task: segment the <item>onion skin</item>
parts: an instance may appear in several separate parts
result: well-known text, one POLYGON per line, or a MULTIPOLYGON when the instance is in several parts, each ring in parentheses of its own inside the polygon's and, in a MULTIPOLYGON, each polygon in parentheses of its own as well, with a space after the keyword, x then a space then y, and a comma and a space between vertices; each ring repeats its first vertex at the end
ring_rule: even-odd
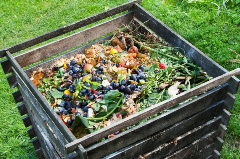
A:
POLYGON ((128 53, 138 53, 138 48, 135 46, 133 46, 128 49, 128 53))

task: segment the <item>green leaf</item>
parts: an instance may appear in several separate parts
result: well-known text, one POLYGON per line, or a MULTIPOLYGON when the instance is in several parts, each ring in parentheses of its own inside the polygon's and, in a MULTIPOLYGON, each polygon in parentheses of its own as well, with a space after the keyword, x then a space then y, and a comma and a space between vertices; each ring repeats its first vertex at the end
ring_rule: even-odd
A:
POLYGON ((144 70, 145 71, 147 71, 154 72, 157 67, 157 64, 155 64, 149 67, 145 67, 144 70))
POLYGON ((98 102, 99 103, 94 103, 93 106, 94 110, 99 111, 101 106, 102 105, 98 102))
POLYGON ((95 90, 101 85, 100 83, 96 82, 90 82, 92 85, 90 87, 95 90))
POLYGON ((107 115, 107 112, 102 112, 97 114, 96 114, 94 118, 99 118, 103 117, 107 115))
POLYGON ((53 74, 58 77, 62 77, 64 74, 64 68, 60 68, 57 73, 53 74))
POLYGON ((104 99, 108 100, 116 98, 118 95, 119 97, 120 92, 116 90, 111 90, 107 92, 108 93, 104 95, 104 99))
POLYGON ((53 97, 59 99, 57 98, 62 98, 63 94, 63 92, 61 92, 56 89, 52 90, 53 89, 49 89, 50 92, 52 96, 53 97))
POLYGON ((92 133, 93 131, 93 129, 88 129, 85 128, 89 128, 90 125, 88 120, 80 115, 76 115, 78 116, 75 116, 75 119, 72 125, 73 130, 73 132, 75 128, 79 125, 80 125, 85 129, 87 129, 86 130, 88 133, 92 133))

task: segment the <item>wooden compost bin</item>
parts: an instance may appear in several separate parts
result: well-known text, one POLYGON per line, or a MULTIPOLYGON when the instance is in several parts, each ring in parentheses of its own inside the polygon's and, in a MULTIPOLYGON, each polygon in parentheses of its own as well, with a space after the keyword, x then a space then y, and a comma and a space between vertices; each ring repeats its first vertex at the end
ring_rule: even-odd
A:
POLYGON ((231 111, 235 98, 232 94, 236 93, 238 89, 239 81, 234 75, 237 75, 236 71, 229 72, 211 59, 160 21, 153 16, 138 4, 141 1, 132 1, 65 26, 54 30, 18 44, 11 46, 0 51, 0 57, 6 56, 8 58, 1 62, 5 74, 12 73, 6 77, 11 88, 17 87, 18 91, 14 92, 13 96, 16 102, 19 103, 18 108, 21 115, 28 115, 22 118, 26 127, 33 125, 27 131, 36 150, 37 155, 41 158, 87 158, 91 159, 96 158, 135 158, 139 157, 146 158, 219 158, 223 140, 230 117, 229 109, 231 111), (105 36, 117 29, 127 25, 133 21, 137 24, 145 23, 148 27, 141 25, 142 29, 152 31, 159 36, 175 47, 181 48, 185 51, 185 55, 189 57, 205 70, 213 79, 181 94, 146 109, 105 128, 78 139, 74 136, 33 84, 29 78, 33 70, 39 67, 47 68, 57 59, 64 57, 68 58, 78 53, 83 53, 85 49, 98 41, 111 38, 111 35, 105 36), (125 11, 129 11, 111 19, 60 39, 40 46, 12 57, 12 54, 50 39, 98 21, 108 17, 112 16, 125 11), (198 97, 148 121, 119 134, 102 142, 94 143, 112 133, 132 125, 142 120, 166 109, 174 106, 197 95, 198 97), (34 65, 32 64, 66 51, 66 53, 34 65), (32 65, 32 66, 26 69, 21 68, 32 65))

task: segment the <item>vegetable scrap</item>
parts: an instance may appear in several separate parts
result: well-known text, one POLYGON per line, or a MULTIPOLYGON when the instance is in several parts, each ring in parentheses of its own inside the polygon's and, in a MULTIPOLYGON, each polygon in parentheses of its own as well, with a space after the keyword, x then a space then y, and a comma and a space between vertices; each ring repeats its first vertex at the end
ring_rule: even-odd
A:
MULTIPOLYGON (((31 79, 62 120, 78 139, 88 134, 110 125, 162 101, 166 100, 192 88, 206 81, 212 79, 207 74, 190 59, 179 52, 179 48, 174 48, 161 38, 149 33, 117 31, 111 40, 103 43, 98 43, 93 45, 82 54, 77 54, 69 59, 65 58, 58 59, 49 69, 45 70, 40 68, 32 74, 31 79)), ((125 129, 108 135, 112 137, 131 127, 125 129)), ((139 124, 160 114, 159 113, 138 123, 139 124)))

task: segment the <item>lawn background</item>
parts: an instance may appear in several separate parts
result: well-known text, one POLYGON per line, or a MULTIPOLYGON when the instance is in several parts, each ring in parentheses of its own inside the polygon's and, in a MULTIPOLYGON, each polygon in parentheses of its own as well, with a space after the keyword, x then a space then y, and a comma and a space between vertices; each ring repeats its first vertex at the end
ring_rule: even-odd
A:
MULTIPOLYGON (((174 0, 143 0, 141 5, 151 13, 191 43, 229 71, 239 67, 239 61, 230 62, 234 59, 240 60, 240 9, 239 0, 229 0, 226 4, 225 1, 209 0, 184 0, 180 1, 174 0)), ((16 0, 1 0, 0 5, 0 49, 23 41, 52 30, 59 27, 100 12, 126 2, 128 0, 120 0, 116 1, 104 0, 99 1, 95 0, 16 0)), ((1 67, 0 68, 0 113, 2 117, 0 119, 0 158, 36 158, 32 144, 31 144, 25 128, 23 124, 15 103, 11 93, 17 89, 10 89, 7 82, 6 77, 1 67)), ((239 146, 240 136, 240 117, 239 113, 240 107, 240 92, 238 92, 233 110, 231 111, 232 115, 221 154, 221 158, 240 158, 240 150, 239 146)))

